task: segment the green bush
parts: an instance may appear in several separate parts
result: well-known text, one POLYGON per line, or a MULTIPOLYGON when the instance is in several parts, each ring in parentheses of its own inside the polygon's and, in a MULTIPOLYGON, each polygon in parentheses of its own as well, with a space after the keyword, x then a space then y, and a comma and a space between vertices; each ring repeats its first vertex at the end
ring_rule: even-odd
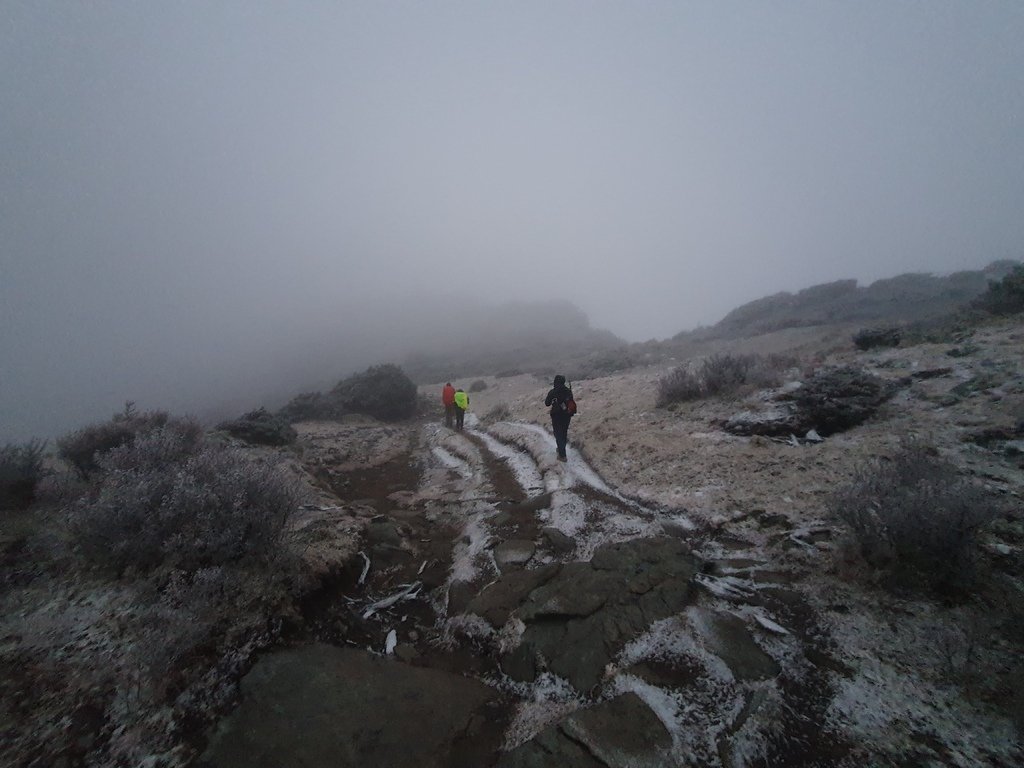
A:
POLYGON ((392 421, 415 416, 417 404, 417 386, 397 365, 386 364, 371 367, 365 371, 351 376, 339 382, 328 396, 336 403, 340 413, 356 413, 369 415, 384 421, 392 421))
POLYGON ((858 552, 865 562, 894 576, 893 584, 960 590, 969 587, 975 572, 976 541, 980 529, 998 515, 998 506, 978 487, 960 475, 955 466, 939 458, 934 450, 914 442, 906 442, 894 456, 869 462, 858 469, 851 483, 834 495, 830 506, 850 530, 858 552))
POLYGON ((264 408, 259 408, 236 419, 223 422, 216 429, 226 432, 232 436, 252 444, 277 446, 293 444, 297 439, 297 433, 285 419, 270 413, 264 408))
POLYGON ((81 501, 71 512, 71 523, 81 552, 91 564, 121 572, 130 567, 142 573, 164 566, 189 572, 236 563, 272 561, 280 552, 285 524, 299 502, 298 485, 272 459, 254 460, 241 450, 194 439, 169 425, 149 431, 97 458, 102 474, 98 494, 81 501))
POLYGON ((169 427, 191 441, 198 440, 202 432, 201 427, 193 421, 185 419, 172 419, 164 411, 136 412, 133 402, 127 402, 123 412, 115 415, 108 421, 88 426, 57 440, 58 455, 70 464, 84 480, 96 473, 99 468, 98 459, 113 449, 132 443, 137 437, 165 427, 169 427))
POLYGON ((35 498, 36 487, 43 476, 43 455, 46 442, 35 440, 22 444, 8 444, 0 448, 0 508, 23 508, 29 506, 35 498))
POLYGON ((988 313, 998 315, 1006 315, 1024 312, 1024 265, 1018 265, 1008 274, 1000 280, 990 283, 986 292, 973 301, 972 306, 988 313))

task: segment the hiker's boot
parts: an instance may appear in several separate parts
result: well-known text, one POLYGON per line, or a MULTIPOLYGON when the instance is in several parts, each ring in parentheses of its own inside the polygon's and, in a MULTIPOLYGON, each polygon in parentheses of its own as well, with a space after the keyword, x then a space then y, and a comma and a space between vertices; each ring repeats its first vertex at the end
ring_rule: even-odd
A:
POLYGON ((567 456, 563 454, 559 454, 557 459, 561 462, 567 462, 567 456))

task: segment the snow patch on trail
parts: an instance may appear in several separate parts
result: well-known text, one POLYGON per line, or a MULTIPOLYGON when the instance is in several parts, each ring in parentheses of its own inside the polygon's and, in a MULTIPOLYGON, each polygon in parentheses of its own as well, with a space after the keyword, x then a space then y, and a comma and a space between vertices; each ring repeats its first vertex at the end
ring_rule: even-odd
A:
POLYGON ((548 726, 558 722, 585 705, 585 700, 569 682, 546 671, 531 684, 513 684, 511 687, 524 698, 517 704, 515 713, 505 735, 505 740, 502 749, 507 752, 530 740, 548 726))
POLYGON ((470 432, 481 439, 491 453, 505 462, 513 473, 518 484, 527 495, 533 495, 545 489, 544 479, 537 465, 531 458, 529 454, 518 448, 502 442, 486 431, 474 429, 470 432))
POLYGON ((478 513, 471 516, 463 530, 463 534, 453 548, 452 556, 453 560, 450 572, 449 582, 463 581, 472 583, 481 573, 480 562, 482 558, 494 565, 487 545, 491 535, 483 515, 478 513))
POLYGON ((431 450, 432 454, 447 468, 457 472, 466 479, 472 479, 473 472, 466 462, 456 457, 444 448, 435 445, 431 450))

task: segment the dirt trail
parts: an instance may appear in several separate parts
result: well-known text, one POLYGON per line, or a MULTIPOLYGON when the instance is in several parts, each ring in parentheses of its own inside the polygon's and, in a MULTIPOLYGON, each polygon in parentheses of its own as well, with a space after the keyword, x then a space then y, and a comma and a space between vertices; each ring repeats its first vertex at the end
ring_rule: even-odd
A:
MULTIPOLYGON (((301 648, 312 642, 363 651, 381 663, 434 670, 484 683, 488 692, 442 742, 421 745, 420 765, 527 765, 541 738, 552 765, 568 759, 548 742, 578 750, 559 734, 575 727, 574 713, 591 709, 598 718, 605 703, 631 693, 650 711, 659 735, 640 737, 635 764, 720 765, 748 764, 757 755, 769 764, 783 756, 790 765, 838 764, 850 749, 828 729, 826 711, 841 664, 831 659, 827 634, 806 601, 749 541, 720 540, 676 511, 648 508, 609 487, 574 449, 567 464, 557 463, 551 434, 533 424, 505 421, 485 428, 471 417, 463 434, 427 423, 408 435, 408 447, 375 465, 322 474, 337 492, 379 511, 369 522, 361 555, 341 578, 307 604, 305 630, 293 641, 301 648), (584 586, 581 601, 594 598, 597 613, 562 608, 539 625, 529 612, 550 579, 567 595, 579 586, 566 573, 602 574, 616 546, 666 540, 673 537, 698 567, 675 608, 635 625, 635 604, 651 585, 630 586, 637 599, 613 597, 615 586, 584 586), (534 660, 531 642, 554 626, 572 627, 604 616, 568 656, 593 654, 588 642, 609 661, 575 679, 578 686, 596 671, 598 684, 583 691, 545 665, 543 653, 534 660), (622 630, 623 610, 632 611, 633 631, 622 630)), ((300 724, 304 704, 280 699, 281 682, 316 670, 291 669, 286 658, 264 687, 243 685, 243 706, 216 729, 204 761, 215 766, 233 765, 283 739, 294 739, 293 748, 306 755, 321 754, 331 736, 300 724), (280 727, 255 731, 251 723, 267 721, 268 712, 283 712, 280 727)), ((362 764, 377 764, 392 742, 412 738, 400 722, 359 747, 362 764)), ((436 681, 416 718, 450 705, 436 681)), ((655 556, 643 555, 622 578, 665 567, 655 556)), ((358 719, 362 704, 342 698, 329 705, 358 719)), ((607 748, 592 742, 590 752, 607 748)))

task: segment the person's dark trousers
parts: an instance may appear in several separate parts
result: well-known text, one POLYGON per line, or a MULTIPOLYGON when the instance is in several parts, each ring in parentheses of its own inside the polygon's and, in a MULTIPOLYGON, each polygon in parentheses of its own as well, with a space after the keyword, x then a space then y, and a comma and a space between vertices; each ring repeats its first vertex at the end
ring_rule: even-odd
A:
POLYGON ((455 413, 456 407, 453 403, 445 405, 445 427, 451 428, 453 424, 453 420, 455 413))
POLYGON ((558 455, 561 459, 566 457, 566 451, 567 437, 569 425, 569 417, 562 417, 552 416, 552 425, 555 438, 558 455))
POLYGON ((458 431, 462 431, 463 429, 465 410, 454 405, 455 409, 455 414, 456 422, 455 429, 458 431))

